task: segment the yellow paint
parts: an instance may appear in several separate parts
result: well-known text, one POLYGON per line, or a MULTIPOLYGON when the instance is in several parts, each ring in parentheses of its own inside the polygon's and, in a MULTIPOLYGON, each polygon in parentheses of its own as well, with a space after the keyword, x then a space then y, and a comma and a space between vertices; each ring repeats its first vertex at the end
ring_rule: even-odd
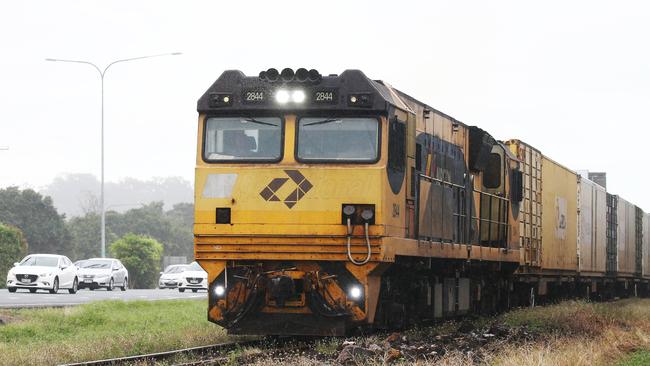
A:
POLYGON ((542 255, 541 267, 545 269, 568 270, 576 271, 577 267, 577 179, 576 173, 543 156, 542 165, 542 202, 543 206, 542 217, 543 226, 541 251, 542 255))

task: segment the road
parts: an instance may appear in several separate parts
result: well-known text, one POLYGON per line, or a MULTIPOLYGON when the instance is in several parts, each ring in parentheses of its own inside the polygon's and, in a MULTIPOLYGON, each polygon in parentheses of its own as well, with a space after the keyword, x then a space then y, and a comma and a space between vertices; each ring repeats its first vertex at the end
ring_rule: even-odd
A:
POLYGON ((101 289, 91 291, 86 289, 78 291, 76 294, 69 294, 67 290, 61 290, 56 294, 50 294, 45 291, 39 291, 36 293, 30 293, 26 290, 19 290, 15 293, 10 293, 5 289, 0 289, 0 308, 52 307, 71 306, 103 300, 122 300, 126 301, 141 300, 152 301, 159 300, 182 299, 207 299, 207 293, 203 291, 197 293, 189 292, 181 293, 176 290, 162 290, 158 289, 150 290, 138 290, 130 289, 124 292, 117 289, 111 292, 101 289))

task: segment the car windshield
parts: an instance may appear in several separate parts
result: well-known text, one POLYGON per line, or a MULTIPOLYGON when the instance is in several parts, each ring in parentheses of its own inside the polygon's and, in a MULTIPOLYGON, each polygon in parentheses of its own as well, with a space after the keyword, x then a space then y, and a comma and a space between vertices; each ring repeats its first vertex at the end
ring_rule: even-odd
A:
POLYGON ((24 259, 20 264, 20 266, 34 266, 55 267, 58 265, 59 258, 50 256, 31 256, 24 259))
POLYGON ((203 271, 202 267, 196 262, 192 262, 188 267, 188 270, 195 271, 203 271))
POLYGON ((205 126, 204 157, 205 161, 272 161, 277 160, 281 157, 282 145, 282 120, 277 117, 257 117, 253 118, 243 117, 229 117, 225 118, 208 118, 205 126))
POLYGON ((80 268, 97 269, 107 269, 111 268, 112 261, 108 260, 89 260, 80 264, 80 268))
POLYGON ((366 162, 375 162, 378 156, 379 132, 379 124, 376 118, 340 118, 310 117, 300 119, 298 125, 298 142, 297 155, 300 160, 366 162))
POLYGON ((178 273, 184 272, 186 270, 186 266, 182 265, 183 266, 172 266, 166 269, 167 270, 163 273, 169 274, 178 273))

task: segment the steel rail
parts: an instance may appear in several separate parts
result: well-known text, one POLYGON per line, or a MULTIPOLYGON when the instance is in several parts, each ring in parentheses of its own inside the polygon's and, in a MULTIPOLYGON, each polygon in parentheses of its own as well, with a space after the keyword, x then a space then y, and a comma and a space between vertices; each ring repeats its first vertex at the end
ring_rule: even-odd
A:
MULTIPOLYGON (((221 356, 215 357, 201 359, 182 363, 174 364, 174 366, 191 366, 214 365, 227 365, 232 364, 232 360, 227 356, 221 356)), ((313 348, 312 344, 303 344, 295 346, 287 347, 283 347, 282 350, 283 353, 296 353, 300 351, 308 350, 313 348)), ((245 356, 243 360, 238 360, 240 363, 237 364, 247 364, 256 359, 262 357, 268 356, 268 353, 262 353, 258 354, 253 354, 245 356)))
POLYGON ((127 363, 154 361, 165 359, 185 354, 191 355, 194 354, 204 354, 212 352, 230 350, 240 346, 253 346, 258 345, 267 340, 265 339, 254 339, 256 340, 251 340, 235 342, 228 342, 209 345, 174 350, 140 355, 128 356, 113 358, 65 364, 61 364, 60 366, 84 366, 119 365, 127 363))

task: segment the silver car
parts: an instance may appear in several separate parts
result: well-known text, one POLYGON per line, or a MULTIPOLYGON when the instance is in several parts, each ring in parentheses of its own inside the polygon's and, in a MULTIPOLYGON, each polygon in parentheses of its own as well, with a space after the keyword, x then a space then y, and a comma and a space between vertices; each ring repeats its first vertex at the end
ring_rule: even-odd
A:
POLYGON ((128 287, 128 271, 118 259, 108 258, 92 258, 82 262, 78 271, 79 284, 79 288, 88 288, 92 290, 99 288, 105 288, 111 292, 115 287, 119 287, 122 291, 126 291, 128 287))

